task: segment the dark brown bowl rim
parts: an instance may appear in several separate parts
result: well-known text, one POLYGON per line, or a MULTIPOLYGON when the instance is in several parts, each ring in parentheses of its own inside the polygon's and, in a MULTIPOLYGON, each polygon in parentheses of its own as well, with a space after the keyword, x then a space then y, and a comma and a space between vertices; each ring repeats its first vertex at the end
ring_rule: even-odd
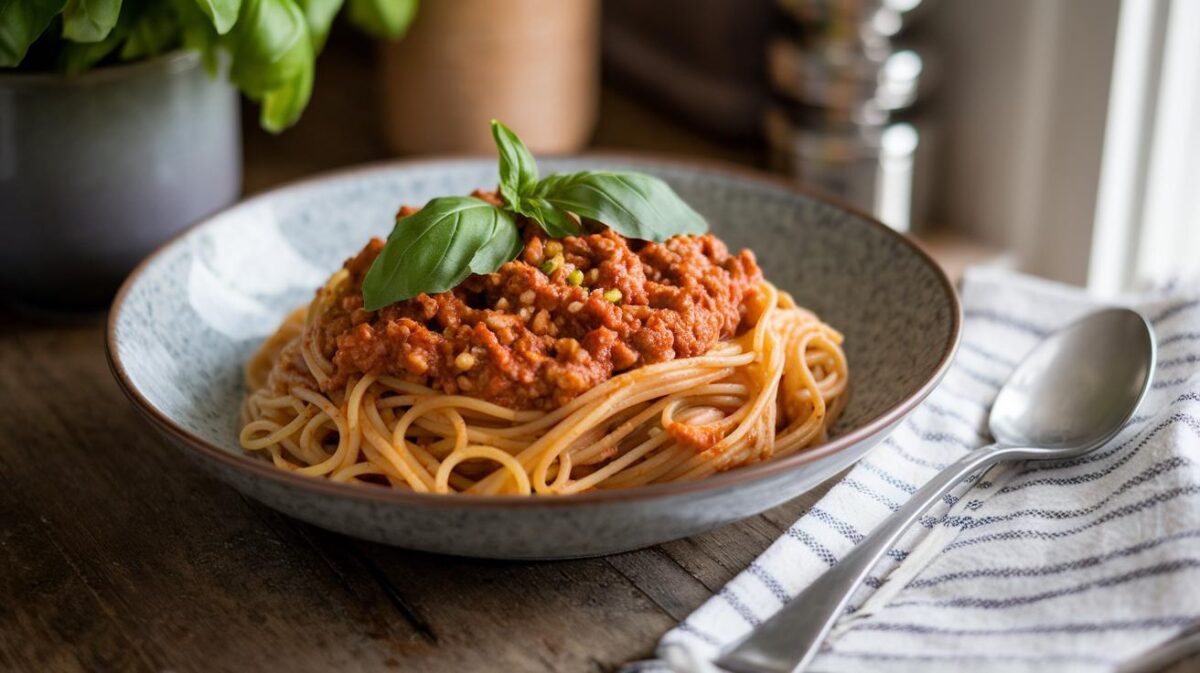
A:
MULTIPOLYGON (((455 508, 541 508, 652 500, 727 489, 770 478, 862 443, 900 421, 931 393, 947 371, 959 346, 962 324, 962 308, 955 288, 939 264, 915 242, 860 209, 841 200, 792 183, 781 177, 711 159, 670 157, 654 153, 621 151, 599 151, 546 158, 622 161, 717 174, 769 184, 846 211, 868 222, 912 251, 933 270, 953 308, 951 337, 935 370, 916 390, 869 422, 809 451, 723 472, 704 479, 589 492, 561 497, 528 497, 430 494, 341 483, 299 475, 278 469, 271 463, 231 452, 189 432, 145 398, 130 379, 116 348, 116 326, 126 295, 151 262, 189 233, 224 215, 228 208, 205 218, 170 238, 142 261, 123 282, 111 306, 106 333, 106 354, 110 369, 125 395, 155 426, 216 463, 301 490, 381 504, 455 508)), ((474 156, 439 156, 381 161, 323 172, 255 195, 230 207, 235 208, 336 177, 367 174, 423 165, 457 163, 495 158, 474 156)))

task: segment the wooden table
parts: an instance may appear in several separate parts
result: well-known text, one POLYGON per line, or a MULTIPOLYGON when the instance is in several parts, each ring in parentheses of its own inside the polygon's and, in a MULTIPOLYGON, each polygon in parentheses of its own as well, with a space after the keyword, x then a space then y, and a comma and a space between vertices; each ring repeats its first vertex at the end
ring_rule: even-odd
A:
MULTIPOLYGON (((287 518, 238 495, 159 440, 120 394, 105 364, 103 315, 65 319, 0 313, 0 671, 381 671, 614 671, 624 662, 650 655, 659 637, 741 570, 807 508, 826 487, 759 516, 694 538, 606 558, 550 563, 507 563, 441 557, 352 540, 287 518)), ((246 188, 252 192, 317 170, 383 157, 365 97, 368 54, 350 48, 322 61, 315 105, 292 133, 270 138, 247 122, 246 188)), ((599 145, 647 147, 754 163, 756 150, 712 144, 612 92, 605 94, 599 145)), ((949 243, 934 251, 952 263, 972 248, 949 243)))

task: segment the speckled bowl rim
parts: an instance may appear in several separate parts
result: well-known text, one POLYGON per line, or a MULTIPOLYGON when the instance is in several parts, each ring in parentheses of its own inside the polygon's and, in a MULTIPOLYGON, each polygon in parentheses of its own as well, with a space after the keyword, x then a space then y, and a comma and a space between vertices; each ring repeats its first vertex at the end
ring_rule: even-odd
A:
POLYGON ((671 157, 654 153, 631 151, 600 151, 546 158, 622 161, 702 172, 764 183, 845 210, 869 223, 917 255, 934 273, 952 308, 951 334, 935 370, 913 392, 869 422, 809 451, 724 472, 699 480, 648 485, 624 489, 593 491, 561 497, 526 497, 420 493, 336 482, 296 474, 279 469, 270 463, 228 451, 190 432, 149 401, 131 380, 117 350, 116 327, 127 295, 153 261, 191 232, 225 216, 227 210, 275 199, 329 179, 431 165, 495 158, 471 156, 441 156, 382 161, 328 171, 265 191, 208 217, 176 234, 142 261, 122 284, 111 306, 106 333, 106 353, 109 367, 123 392, 152 424, 209 459, 230 468, 304 491, 383 504, 431 507, 494 509, 554 508, 660 499, 732 488, 778 475, 859 444, 884 431, 907 415, 934 390, 949 368, 960 343, 963 317, 958 293, 942 268, 916 243, 860 209, 828 195, 795 185, 783 178, 752 169, 708 159, 671 157))

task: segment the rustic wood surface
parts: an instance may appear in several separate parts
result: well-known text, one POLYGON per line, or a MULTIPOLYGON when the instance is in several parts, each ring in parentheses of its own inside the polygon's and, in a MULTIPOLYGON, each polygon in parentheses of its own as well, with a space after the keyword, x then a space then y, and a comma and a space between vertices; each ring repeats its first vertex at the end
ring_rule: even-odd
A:
POLYGON ((58 322, 5 314, 0 335, 0 425, 3 431, 0 469, 0 671, 238 671, 268 669, 294 671, 610 671, 629 660, 649 655, 657 638, 752 560, 813 500, 814 493, 748 521, 691 539, 607 558, 548 563, 509 563, 447 558, 361 542, 299 523, 239 496, 160 441, 119 392, 105 364, 102 317, 58 322))
MULTIPOLYGON (((104 354, 104 316, 42 316, 0 309, 0 671, 447 671, 615 671, 622 663, 650 655, 658 638, 749 563, 823 492, 825 487, 760 516, 697 537, 607 558, 551 563, 505 563, 441 557, 361 542, 303 524, 241 497, 159 440, 122 396, 109 373, 104 354)), ((314 104, 299 128, 275 138, 262 134, 248 115, 246 183, 249 192, 328 168, 383 157, 370 101, 369 51, 342 46, 322 61, 314 104)), ((700 154, 754 165, 759 154, 754 148, 730 148, 709 142, 609 91, 604 98, 597 144, 700 154)), ((959 252, 943 243, 935 252, 953 264, 959 252)))

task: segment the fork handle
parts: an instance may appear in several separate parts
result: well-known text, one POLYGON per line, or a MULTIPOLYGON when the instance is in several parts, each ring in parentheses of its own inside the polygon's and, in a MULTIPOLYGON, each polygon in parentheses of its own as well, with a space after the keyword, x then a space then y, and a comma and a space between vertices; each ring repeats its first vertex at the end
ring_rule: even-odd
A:
POLYGON ((843 612, 851 596, 873 567, 907 529, 933 504, 942 498, 964 478, 980 469, 989 467, 1019 450, 992 444, 973 451, 944 469, 913 494, 905 504, 858 544, 840 561, 797 595, 774 615, 741 640, 724 650, 715 663, 722 668, 735 673, 793 673, 801 670, 810 663, 823 639, 843 612))

